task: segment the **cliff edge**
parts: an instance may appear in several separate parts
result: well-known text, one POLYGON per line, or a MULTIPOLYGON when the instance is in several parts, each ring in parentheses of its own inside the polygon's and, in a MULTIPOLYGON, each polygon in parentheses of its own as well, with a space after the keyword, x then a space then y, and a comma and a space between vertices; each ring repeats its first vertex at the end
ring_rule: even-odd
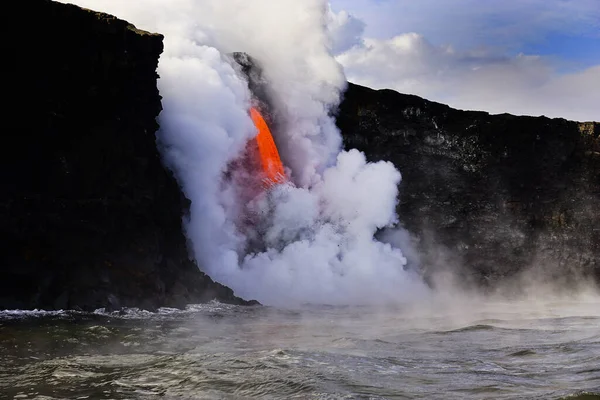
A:
POLYGON ((0 157, 0 308, 86 309, 136 306, 151 309, 161 306, 177 306, 216 299, 223 302, 243 304, 229 289, 213 281, 201 272, 189 257, 181 221, 188 204, 172 175, 163 166, 155 144, 156 118, 161 110, 161 100, 157 87, 157 63, 163 49, 162 36, 148 33, 112 16, 46 0, 19 2, 5 21, 12 36, 5 41, 6 84, 4 114, 5 127, 0 157))
POLYGON ((345 146, 363 151, 371 161, 391 160, 402 173, 398 210, 401 221, 417 240, 421 255, 420 266, 427 274, 454 265, 465 280, 486 285, 498 282, 525 270, 533 270, 537 279, 572 281, 590 278, 600 281, 600 124, 595 122, 582 123, 565 120, 457 110, 414 96, 401 94, 391 90, 375 90, 350 83, 337 117, 337 124, 342 132, 345 146))

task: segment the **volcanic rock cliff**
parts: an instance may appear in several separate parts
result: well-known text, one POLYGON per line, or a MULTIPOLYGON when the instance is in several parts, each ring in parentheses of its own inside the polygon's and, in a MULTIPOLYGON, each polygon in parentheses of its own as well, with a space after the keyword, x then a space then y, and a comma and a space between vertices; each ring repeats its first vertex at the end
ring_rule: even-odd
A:
MULTIPOLYGON (((11 36, 4 41, 4 138, 0 151, 0 308, 98 308, 178 306, 215 299, 225 302, 244 304, 231 290, 211 280, 190 260, 180 220, 188 205, 171 173, 163 167, 155 144, 156 118, 161 109, 156 70, 163 37, 142 31, 111 16, 45 0, 15 2, 4 23, 11 36)), ((336 117, 346 146, 364 151, 370 160, 392 160, 403 174, 398 209, 402 224, 412 233, 421 252, 417 264, 426 276, 453 265, 465 281, 490 284, 532 268, 546 279, 600 277, 600 125, 545 118, 521 117, 454 110, 447 106, 389 90, 374 90, 350 84, 336 117)))
POLYGON ((581 123, 558 119, 504 115, 490 115, 484 112, 461 111, 414 96, 401 94, 390 90, 375 90, 350 84, 340 107, 337 120, 346 147, 363 150, 371 161, 388 160, 393 162, 403 175, 398 209, 401 222, 417 240, 421 255, 420 266, 427 274, 441 268, 455 267, 465 280, 486 284, 499 281, 526 269, 534 271, 536 279, 560 279, 567 283, 578 278, 600 277, 600 123, 581 123))
POLYGON ((0 308, 91 309, 103 307, 139 306, 150 309, 160 306, 177 306, 214 299, 232 303, 245 303, 228 289, 201 273, 189 257, 181 221, 188 204, 172 175, 163 167, 155 144, 156 118, 161 109, 156 70, 163 47, 161 35, 150 34, 112 16, 46 0, 14 2, 3 23, 11 35, 4 40, 4 131, 0 164, 0 308))

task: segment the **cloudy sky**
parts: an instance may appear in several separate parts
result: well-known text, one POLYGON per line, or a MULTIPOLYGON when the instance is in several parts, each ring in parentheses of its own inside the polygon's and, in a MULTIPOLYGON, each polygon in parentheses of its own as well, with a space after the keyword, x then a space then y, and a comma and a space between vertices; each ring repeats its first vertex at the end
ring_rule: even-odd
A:
POLYGON ((329 24, 335 38, 334 50, 350 81, 375 88, 390 88, 448 104, 456 108, 484 110, 493 113, 507 112, 520 115, 542 115, 578 120, 600 120, 600 0, 330 0, 332 10, 329 24))

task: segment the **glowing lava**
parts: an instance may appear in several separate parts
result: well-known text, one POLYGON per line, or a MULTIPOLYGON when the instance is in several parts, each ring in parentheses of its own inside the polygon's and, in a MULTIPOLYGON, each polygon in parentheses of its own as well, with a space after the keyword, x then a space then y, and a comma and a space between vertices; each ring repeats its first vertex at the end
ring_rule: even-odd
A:
POLYGON ((258 131, 258 134, 255 139, 258 147, 258 152, 263 172, 266 176, 269 186, 273 184, 282 183, 286 181, 285 172, 276 146, 269 128, 266 122, 260 113, 256 108, 252 107, 250 110, 251 117, 258 131))

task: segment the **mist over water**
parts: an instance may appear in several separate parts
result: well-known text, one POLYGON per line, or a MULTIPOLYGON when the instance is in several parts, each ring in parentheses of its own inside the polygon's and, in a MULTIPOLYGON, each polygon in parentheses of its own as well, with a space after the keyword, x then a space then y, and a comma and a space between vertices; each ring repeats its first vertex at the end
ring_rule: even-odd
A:
POLYGON ((0 313, 0 394, 29 399, 100 398, 124 399, 175 398, 364 399, 421 398, 426 399, 600 399, 600 336, 597 328, 600 321, 599 298, 580 296, 538 302, 510 301, 414 303, 408 306, 380 307, 359 306, 349 307, 315 306, 291 310, 271 307, 236 307, 216 303, 192 306, 185 310, 161 309, 157 313, 135 310, 107 313, 99 311, 93 314, 62 312, 35 316, 32 312, 0 313))

